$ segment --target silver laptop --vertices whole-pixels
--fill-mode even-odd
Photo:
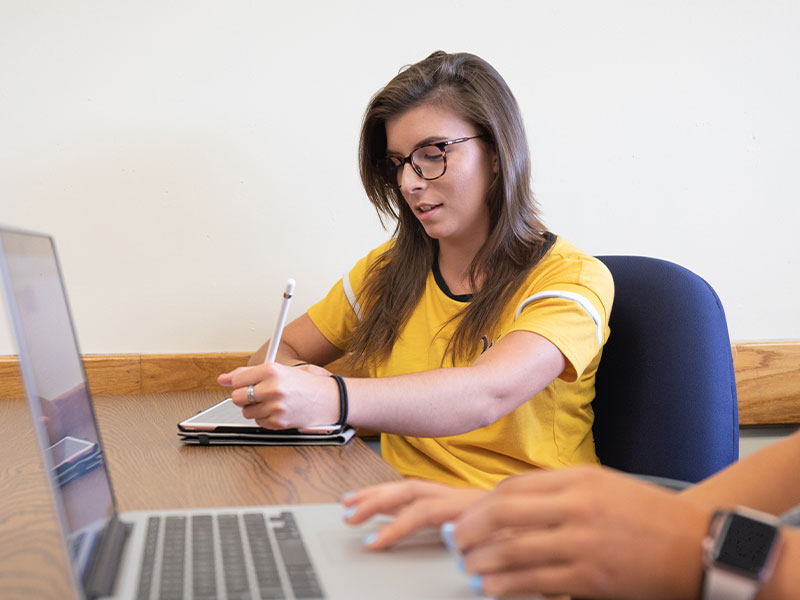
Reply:
[[[16,338],[24,384],[64,540],[64,551],[68,553],[75,596],[81,599],[103,597],[126,598],[264,599],[427,598],[475,598],[467,583],[433,530],[402,547],[382,554],[363,551],[360,540],[377,525],[351,529],[342,522],[343,508],[337,504],[268,506],[118,513],[116,503],[52,237],[0,227],[0,267],[12,327]]]

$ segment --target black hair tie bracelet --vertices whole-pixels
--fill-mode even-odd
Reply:
[[[338,375],[330,375],[336,382],[339,390],[340,408],[340,418],[337,424],[341,429],[345,426],[348,416],[348,396],[346,387],[343,378]]]

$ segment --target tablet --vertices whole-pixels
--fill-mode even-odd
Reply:
[[[241,409],[232,402],[230,397],[215,405],[185,420],[178,423],[178,434],[185,443],[206,445],[217,444],[313,445],[311,444],[340,445],[350,440],[355,432],[352,427],[335,424],[283,430],[269,430],[261,427],[252,419],[243,418]]]
[[[89,441],[69,436],[65,436],[49,448],[53,464],[53,469],[58,473],[66,470],[83,458],[93,453],[97,448],[97,444]]]

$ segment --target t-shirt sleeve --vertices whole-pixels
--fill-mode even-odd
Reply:
[[[593,257],[587,255],[552,260],[546,267],[546,272],[535,280],[516,309],[516,318],[510,330],[521,330],[534,332],[546,338],[558,348],[566,358],[568,364],[560,376],[564,381],[576,381],[599,353],[610,333],[608,324],[614,293],[613,278],[603,263]]]
[[[307,312],[312,321],[328,341],[345,352],[350,334],[355,327],[361,316],[361,307],[358,299],[360,295],[369,268],[388,248],[388,243],[377,248],[358,261],[353,268],[338,281],[332,287],[324,298],[310,307]]]

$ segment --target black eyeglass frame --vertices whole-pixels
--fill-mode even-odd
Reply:
[[[474,139],[486,137],[486,134],[481,134],[472,136],[438,142],[426,143],[414,148],[409,155],[403,158],[398,156],[387,156],[380,161],[388,164],[393,159],[401,160],[399,164],[395,165],[391,163],[394,170],[394,178],[392,182],[389,178],[389,168],[380,170],[385,171],[384,176],[386,183],[392,187],[399,187],[398,174],[404,168],[405,164],[410,164],[415,173],[424,180],[428,181],[432,181],[442,177],[446,173],[447,165],[447,160],[446,147],[450,145],[465,142]],[[443,168],[442,173],[434,177],[429,178],[424,176],[420,167],[412,161],[412,157],[418,150],[430,146],[436,147],[442,153]]]

